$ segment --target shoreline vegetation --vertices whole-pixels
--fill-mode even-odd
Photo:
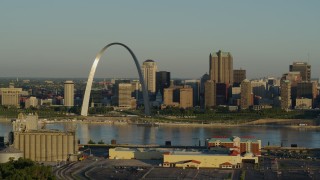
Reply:
[[[250,109],[234,111],[222,106],[218,106],[211,109],[202,109],[198,107],[184,109],[175,107],[167,107],[163,109],[152,109],[153,116],[144,117],[144,108],[139,108],[135,110],[116,110],[111,107],[97,107],[89,108],[89,112],[90,116],[85,117],[79,116],[80,112],[80,107],[76,106],[68,110],[65,106],[53,107],[48,107],[44,106],[37,108],[20,109],[15,107],[0,106],[0,121],[11,121],[12,119],[16,119],[19,113],[30,114],[37,113],[39,117],[44,123],[63,122],[99,123],[128,124],[144,124],[149,126],[153,124],[161,125],[180,126],[215,126],[219,127],[224,126],[228,126],[232,127],[239,126],[265,126],[316,127],[320,125],[320,109],[296,110],[284,110],[277,108],[256,110]]]
[[[66,118],[66,117],[48,120],[48,119],[41,118],[38,120],[42,123],[77,123],[98,124],[102,124],[125,125],[132,124],[150,126],[177,126],[200,127],[279,127],[302,128],[320,128],[320,126],[316,124],[317,119],[284,119],[270,118],[266,118],[255,120],[230,120],[232,121],[224,120],[207,122],[207,121],[190,122],[183,119],[160,119],[154,118],[124,117],[97,117],[93,116],[83,117],[78,116],[74,117],[70,116],[72,117]],[[16,118],[10,118],[0,117],[0,122],[11,122],[11,120]]]

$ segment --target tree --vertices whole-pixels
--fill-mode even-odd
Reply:
[[[90,139],[88,142],[88,144],[97,144],[92,140]]]
[[[52,172],[51,167],[47,166],[40,165],[28,159],[19,158],[17,161],[10,161],[6,163],[2,164],[0,164],[0,179],[51,179],[55,179],[55,178]]]
[[[105,144],[103,140],[99,140],[101,141],[98,141],[98,144]]]

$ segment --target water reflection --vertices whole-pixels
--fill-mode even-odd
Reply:
[[[300,146],[318,148],[320,147],[320,134],[318,129],[306,128],[291,128],[269,127],[205,127],[183,126],[169,126],[149,127],[133,125],[119,124],[121,125],[103,124],[97,124],[73,123],[71,127],[69,123],[56,123],[47,125],[47,129],[55,129],[64,130],[76,126],[77,135],[81,143],[86,143],[91,139],[96,142],[101,140],[109,144],[113,139],[122,144],[165,144],[165,141],[171,141],[172,145],[199,145],[199,140],[203,146],[205,139],[215,136],[252,136],[262,140],[262,145],[264,146],[270,143],[270,145],[280,145],[289,146],[292,144],[297,144]],[[0,136],[5,136],[6,141],[8,134],[12,130],[11,123],[6,123],[0,122]]]

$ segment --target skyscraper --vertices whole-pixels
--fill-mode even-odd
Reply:
[[[306,81],[310,82],[311,78],[311,65],[307,65],[309,64],[306,62],[294,62],[293,64],[289,66],[289,70],[290,72],[294,72],[295,71],[300,72],[302,79],[302,81]]]
[[[236,69],[234,70],[233,71],[233,76],[234,86],[239,87],[239,85],[240,85],[242,81],[246,79],[246,70],[240,69]]]
[[[241,84],[240,89],[241,87],[240,101],[240,105],[241,109],[247,109],[251,106],[253,105],[252,95],[252,91],[251,82],[248,80],[246,79],[242,81]]]
[[[173,94],[174,88],[172,87],[168,87],[170,88],[165,88],[164,91],[164,98],[163,96],[164,102],[163,100],[164,105],[172,106],[174,104],[173,101]]]
[[[156,91],[156,77],[157,67],[156,63],[152,60],[148,60],[144,61],[141,70],[142,68],[142,73],[144,78],[147,89],[150,93],[155,93]]]
[[[132,91],[132,87],[131,83],[119,83],[118,86],[118,106],[121,107],[131,108],[131,103],[132,97],[131,95]]]
[[[281,103],[281,109],[282,109],[286,110],[291,109],[291,104],[292,106],[291,99],[291,82],[288,80],[282,80],[280,84],[280,89],[281,93],[280,91]]]
[[[164,99],[163,104],[166,106],[172,106],[176,107],[185,108],[193,107],[193,90],[190,86],[184,85],[186,86],[177,86],[166,88],[164,90]]]
[[[203,108],[205,107],[205,85],[206,81],[210,80],[210,77],[207,73],[205,74],[201,77],[200,92],[200,107]]]
[[[316,99],[318,95],[318,90],[317,83],[315,82],[308,82],[304,81],[297,84],[297,98],[308,98],[312,100],[313,106],[316,104]]]
[[[70,107],[74,106],[74,82],[72,81],[65,81],[64,86],[64,106]]]
[[[164,71],[158,71],[160,72],[156,72],[156,92],[160,91],[160,92],[162,96],[164,95],[163,92],[164,88],[168,88],[170,85],[170,72]]]
[[[216,82],[217,83],[224,83],[230,85],[234,84],[233,83],[233,58],[230,52],[222,52],[221,50],[216,53],[210,54],[209,58],[210,70],[209,68],[210,74],[210,79]]]
[[[191,87],[187,86],[186,86],[182,88],[181,87],[179,91],[180,95],[180,108],[185,108],[183,109],[193,107],[193,89]]]
[[[211,108],[215,106],[216,106],[216,85],[214,81],[210,80],[209,80],[205,82],[204,87],[204,95],[205,99],[204,97],[204,102],[205,108]]]

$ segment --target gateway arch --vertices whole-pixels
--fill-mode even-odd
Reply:
[[[87,116],[88,114],[89,101],[92,85],[95,72],[99,61],[103,53],[111,46],[115,45],[119,45],[127,49],[130,53],[135,63],[136,67],[138,71],[140,83],[141,83],[143,92],[143,97],[145,109],[145,115],[150,116],[149,98],[147,89],[146,88],[144,80],[139,63],[135,55],[129,47],[124,44],[116,42],[106,45],[104,48],[102,48],[98,54],[97,54],[90,71],[86,87],[83,101],[82,105],[81,114],[83,116]]]

